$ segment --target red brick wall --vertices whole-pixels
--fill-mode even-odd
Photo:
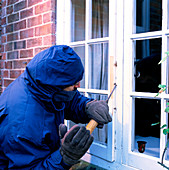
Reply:
[[[42,50],[52,45],[56,44],[56,38],[55,34],[56,24],[56,0],[2,0],[1,21],[1,29],[2,27],[1,36],[1,55],[2,53],[1,63],[2,91],[14,80],[24,71],[25,67],[29,62],[33,56]]]
[[[1,49],[1,17],[0,18],[0,71],[1,69],[1,60],[2,56]],[[1,74],[1,70],[0,72],[0,93],[1,95],[2,85]],[[1,15],[2,7],[2,5],[1,0],[0,1],[0,17]]]

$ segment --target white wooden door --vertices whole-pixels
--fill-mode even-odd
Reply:
[[[124,25],[124,106],[123,127],[124,131],[123,136],[123,143],[125,155],[122,160],[124,164],[140,169],[164,169],[158,162],[161,162],[163,152],[167,138],[163,133],[163,129],[160,129],[161,125],[168,124],[168,114],[165,112],[166,104],[169,98],[168,89],[157,97],[155,97],[159,90],[158,85],[160,84],[168,86],[168,67],[167,60],[160,65],[157,63],[166,56],[165,52],[169,51],[168,38],[168,23],[169,7],[168,9],[169,1],[167,0],[150,0],[148,6],[139,6],[136,4],[145,1],[143,0],[129,0],[128,2],[124,1],[125,12]],[[142,151],[138,149],[138,141],[145,141],[146,143],[145,147]],[[143,23],[147,23],[148,26],[140,28],[137,24],[140,22],[136,21],[141,18]],[[168,157],[169,159],[168,152],[166,152],[163,163],[167,166],[169,166]],[[149,11],[147,15],[138,16],[141,9],[139,8],[146,8],[141,11]],[[159,125],[153,126],[153,124],[159,122],[161,123]]]

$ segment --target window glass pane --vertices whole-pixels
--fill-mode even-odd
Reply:
[[[85,69],[85,47],[83,46],[79,46],[77,47],[72,47],[73,49],[81,59],[82,63]],[[80,87],[83,88],[85,88],[85,75],[84,73],[83,78],[80,83]]]
[[[162,0],[137,0],[136,3],[136,33],[140,33],[144,32],[155,31],[161,30],[162,24]]]
[[[88,38],[97,38],[108,37],[109,30],[108,25],[109,27],[109,0],[92,0],[92,15],[91,28],[92,30],[91,37]]]
[[[85,0],[72,0],[72,4],[71,19],[71,40],[72,42],[76,41],[80,41],[85,40]]]
[[[161,104],[160,100],[152,99],[144,99],[136,98],[135,101],[135,151],[139,152],[138,147],[138,141],[144,141],[146,142],[145,149],[145,154],[150,155],[157,157],[159,157],[160,147],[160,124],[154,126],[151,124],[154,124],[160,122],[161,112]]]
[[[160,84],[161,80],[161,65],[158,64],[161,59],[161,38],[157,38],[159,39],[141,40],[136,41],[136,51],[135,70],[135,91],[142,92],[150,92],[157,93],[159,89],[158,86]]]
[[[105,126],[101,129],[97,128],[93,131],[92,135],[94,136],[94,141],[101,143],[106,145],[107,143],[107,137],[108,139],[107,132],[107,127],[108,129],[107,125],[103,125]],[[108,97],[108,95],[95,94],[89,93],[89,97],[99,100],[106,100]]]
[[[93,44],[89,46],[89,88],[96,89],[107,90],[108,88],[108,43],[101,43],[97,44]]]
[[[97,100],[107,100],[108,99],[108,95],[101,94],[103,95],[99,94],[89,93],[89,95],[88,93],[89,97]]]

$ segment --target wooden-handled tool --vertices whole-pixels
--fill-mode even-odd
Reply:
[[[92,133],[97,126],[98,124],[95,120],[91,119],[93,120],[89,120],[91,121],[87,124],[86,129],[90,131],[90,134],[92,134]],[[106,101],[108,104],[108,102],[116,87],[117,86],[115,82],[114,87],[111,93]]]

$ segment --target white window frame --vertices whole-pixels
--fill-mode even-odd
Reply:
[[[114,65],[115,65],[116,60],[115,56],[116,44],[116,1],[112,0],[109,0],[109,37],[93,39],[89,39],[88,36],[89,32],[87,31],[85,35],[85,41],[71,42],[70,41],[70,25],[71,17],[70,19],[71,0],[58,0],[57,3],[57,28],[56,35],[57,39],[56,42],[58,45],[61,44],[65,44],[74,47],[85,45],[85,47],[88,47],[91,43],[108,42],[109,44],[109,69],[108,78],[109,76],[108,85],[108,90],[97,90],[85,89],[79,88],[78,90],[85,93],[89,92],[109,95],[114,86],[114,84],[116,77],[116,70]],[[108,169],[112,166],[111,162],[113,162],[115,158],[114,159],[116,153],[114,148],[115,148],[114,136],[118,136],[115,134],[116,118],[117,117],[113,116],[113,122],[108,124],[108,139],[107,146],[102,145],[98,143],[93,143],[90,149],[90,152],[86,154],[83,158],[85,160],[92,163]],[[110,112],[113,112],[113,115],[116,115],[116,107],[115,109],[116,103],[116,93],[115,91],[113,95],[110,99],[109,102],[109,106]],[[89,17],[90,6],[91,0],[86,0],[86,21],[89,21]],[[88,65],[86,62],[85,67],[85,76],[87,80],[88,75]],[[86,22],[86,30],[88,30],[90,23]],[[85,54],[88,54],[88,48],[85,48]],[[121,146],[120,144],[119,149],[120,151]],[[86,86],[88,83],[86,80]],[[120,130],[121,128],[121,124],[119,128]],[[121,139],[120,135],[118,139]]]
[[[134,87],[134,78],[133,73],[135,53],[134,40],[141,40],[157,38],[162,38],[162,59],[166,56],[165,54],[169,49],[167,49],[167,37],[169,34],[169,30],[167,30],[168,16],[168,11],[169,0],[162,0],[162,9],[163,13],[162,22],[162,30],[160,31],[149,32],[136,34],[135,31],[136,4],[136,0],[129,0],[124,2],[124,17],[125,15],[124,24],[124,85],[125,83],[124,90],[124,108],[123,113],[124,111],[123,118],[123,144],[124,150],[123,150],[125,154],[122,160],[122,163],[135,168],[142,169],[165,169],[156,162],[161,161],[161,157],[164,149],[166,138],[163,134],[161,129],[160,140],[160,158],[158,158],[151,156],[132,151],[134,147],[133,135],[134,135],[133,131],[134,117],[134,109],[132,105],[132,101],[135,97],[146,98],[154,99],[155,93],[146,93],[136,92],[131,88]],[[169,99],[169,94],[162,94],[156,98],[161,100],[161,125],[166,124],[168,117],[166,113],[164,112],[166,104],[166,99]],[[161,78],[161,84],[166,84],[166,72],[167,62],[162,62],[161,66],[163,74]],[[169,167],[169,161],[164,159],[164,164]]]

